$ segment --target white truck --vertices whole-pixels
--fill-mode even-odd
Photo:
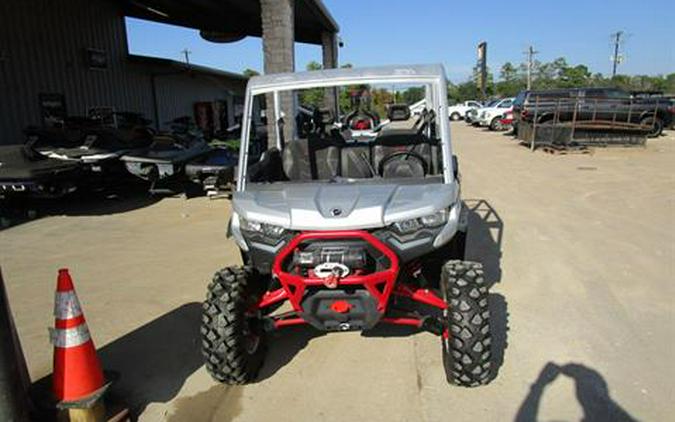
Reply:
[[[490,128],[492,130],[499,130],[499,121],[504,115],[508,111],[512,109],[514,98],[505,98],[495,103],[491,104],[487,107],[478,110],[477,122],[478,126]]]
[[[448,115],[451,121],[456,121],[465,118],[467,111],[473,108],[480,108],[483,106],[477,101],[469,100],[448,107]]]
[[[477,108],[481,108],[482,106],[481,102],[471,100],[460,103],[448,107],[448,115],[451,120],[456,121],[465,118],[467,112],[471,109]],[[422,100],[409,106],[412,116],[419,115],[426,105],[425,100]]]

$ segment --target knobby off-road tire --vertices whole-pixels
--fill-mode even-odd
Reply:
[[[254,272],[248,267],[229,267],[217,272],[208,287],[206,300],[203,304],[201,331],[202,343],[202,353],[204,357],[207,371],[215,380],[228,384],[245,384],[254,380],[264,360],[266,349],[265,335],[262,322],[258,317],[246,313],[257,299]]]
[[[478,263],[452,260],[447,262],[442,269],[441,280],[441,290],[449,306],[444,315],[449,325],[449,338],[442,338],[443,358],[448,383],[466,387],[474,387],[487,384],[491,379],[491,349],[490,316],[488,305],[488,289],[483,277],[482,265]]]

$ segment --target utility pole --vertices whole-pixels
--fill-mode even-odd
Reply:
[[[479,71],[478,86],[481,92],[481,96],[484,101],[487,97],[487,42],[481,42],[478,46],[477,52],[478,56],[478,65]]]
[[[186,48],[182,50],[181,53],[183,53],[184,57],[185,57],[185,61],[188,67],[190,66],[190,63],[189,56],[192,52]]]
[[[612,73],[612,78],[616,77],[617,68],[618,64],[622,61],[622,57],[620,56],[619,51],[621,41],[621,37],[624,35],[623,31],[618,31],[610,36],[614,39],[614,54],[612,57],[613,66]]]
[[[539,52],[534,50],[534,47],[530,45],[525,53],[527,56],[527,90],[531,90],[532,75],[533,63],[533,59],[534,55],[538,54]]]

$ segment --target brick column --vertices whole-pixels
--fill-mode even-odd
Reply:
[[[264,58],[264,74],[291,72],[295,71],[294,52],[294,0],[260,0],[262,19],[262,34]],[[295,119],[293,111],[293,97],[287,94],[280,97],[281,110],[284,114],[284,137],[287,141],[293,138]],[[269,147],[275,147],[276,122],[277,118],[274,114],[272,95],[267,95],[267,126],[269,137]]]
[[[330,32],[322,32],[322,51],[323,69],[329,69],[336,68],[338,64],[338,57],[337,34]],[[328,89],[324,90],[324,106],[333,111],[334,116],[338,117],[338,88],[333,89]]]

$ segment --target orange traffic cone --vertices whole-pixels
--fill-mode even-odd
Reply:
[[[60,269],[58,276],[54,310],[55,318],[55,328],[51,333],[51,340],[54,346],[53,373],[53,393],[59,403],[59,407],[81,406],[85,407],[99,399],[107,387],[101,366],[70,276],[67,269]]]

